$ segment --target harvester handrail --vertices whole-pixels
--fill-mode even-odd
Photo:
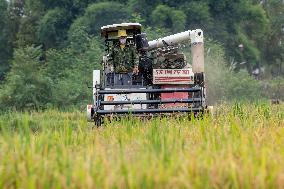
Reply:
[[[203,89],[200,87],[193,87],[195,88],[179,89],[137,89],[119,90],[100,90],[96,92],[99,94],[122,94],[139,93],[167,93],[184,92],[199,92]]]
[[[144,100],[126,101],[102,101],[101,100],[100,105],[117,105],[134,104],[161,104],[178,103],[190,103],[197,102],[203,100],[200,98],[193,98],[189,99],[180,99],[162,100]]]
[[[97,110],[97,112],[96,113],[100,115],[113,114],[143,114],[160,113],[162,114],[167,113],[187,113],[201,111],[205,110],[201,107],[196,107],[198,108],[185,108],[167,109],[138,109],[130,110],[132,109],[126,110]]]

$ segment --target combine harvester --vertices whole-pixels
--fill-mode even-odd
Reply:
[[[186,31],[148,42],[147,38],[145,33],[141,33],[141,25],[138,23],[124,23],[105,26],[101,28],[101,34],[105,39],[105,55],[102,60],[103,70],[93,70],[93,104],[87,106],[87,115],[88,121],[94,121],[98,127],[100,126],[104,117],[109,117],[129,114],[140,116],[149,116],[162,115],[176,113],[198,114],[203,113],[206,109],[205,99],[204,54],[204,46],[203,31],[199,29]],[[115,85],[114,79],[116,74],[113,70],[113,66],[111,54],[113,47],[119,42],[118,35],[121,30],[127,31],[127,46],[133,46],[137,51],[137,55],[139,58],[139,74],[133,74],[131,82],[126,85]],[[184,54],[180,52],[184,44],[190,44],[191,48],[191,55],[192,59],[189,63]]]

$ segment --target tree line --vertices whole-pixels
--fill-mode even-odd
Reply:
[[[50,107],[68,107],[86,100],[89,95],[85,83],[89,81],[91,70],[100,67],[100,58],[104,48],[103,43],[99,36],[101,26],[121,22],[140,22],[149,33],[150,38],[160,37],[164,34],[169,34],[197,28],[203,29],[207,39],[212,39],[216,41],[224,52],[224,58],[227,66],[237,73],[242,70],[247,70],[249,74],[256,68],[262,68],[264,80],[278,76],[283,76],[284,71],[281,66],[284,55],[284,5],[282,0],[239,0],[235,1],[225,0],[130,0],[126,1],[118,0],[109,1],[99,0],[0,0],[0,99],[1,103],[0,108],[14,107],[18,109]]]

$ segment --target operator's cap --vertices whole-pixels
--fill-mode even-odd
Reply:
[[[127,35],[126,30],[118,30],[118,37],[127,37]]]

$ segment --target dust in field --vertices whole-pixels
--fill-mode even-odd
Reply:
[[[66,113],[51,110],[43,113],[11,113],[0,116],[0,188],[280,188],[284,186],[284,106],[252,105],[241,105],[227,106],[218,107],[213,117],[207,116],[202,119],[194,119],[189,122],[188,117],[155,119],[147,121],[132,119],[109,123],[99,129],[86,122],[84,114],[78,112]]]

